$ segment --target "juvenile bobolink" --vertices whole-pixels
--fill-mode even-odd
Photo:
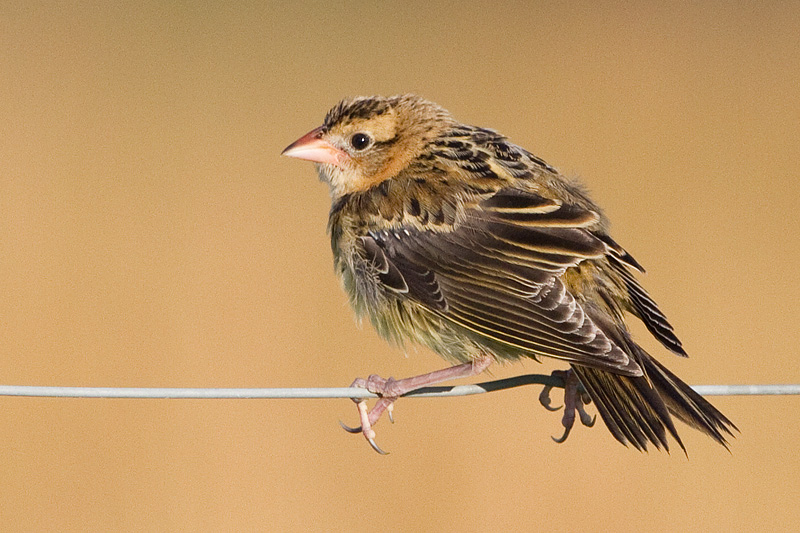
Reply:
[[[328,225],[336,270],[358,316],[366,315],[382,337],[398,345],[411,341],[427,346],[456,366],[421,376],[399,380],[371,377],[354,382],[382,396],[369,412],[363,400],[358,403],[363,434],[377,452],[372,426],[401,394],[442,381],[477,374],[494,362],[548,356],[569,362],[571,369],[565,372],[564,441],[578,413],[585,426],[593,423],[582,406],[590,397],[615,439],[643,451],[649,442],[668,450],[667,432],[684,448],[670,415],[700,430],[724,446],[735,426],[720,412],[641,348],[632,338],[625,323],[626,313],[636,316],[667,349],[681,356],[687,355],[666,318],[632,273],[644,271],[637,261],[609,236],[607,219],[582,186],[495,131],[458,123],[446,110],[413,94],[394,96],[345,98],[328,112],[323,124],[284,149],[283,155],[315,162],[320,178],[331,186],[332,206]],[[548,407],[547,388],[540,399]]]

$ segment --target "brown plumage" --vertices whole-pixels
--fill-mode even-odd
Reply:
[[[457,365],[463,375],[482,370],[490,362],[547,356],[567,361],[616,440],[643,450],[650,443],[668,449],[667,432],[683,447],[670,415],[700,430],[724,446],[735,425],[634,342],[625,323],[626,313],[638,317],[665,347],[680,356],[686,355],[668,320],[633,275],[643,268],[608,235],[606,218],[578,182],[564,177],[549,165],[496,132],[459,123],[438,105],[413,95],[344,99],[329,112],[321,126],[291,145],[283,154],[316,162],[320,178],[331,186],[332,204],[329,223],[335,267],[358,315],[367,316],[382,336],[399,345],[409,341],[424,344]],[[439,375],[426,381],[386,382],[375,378],[357,383],[383,394],[385,400],[368,415],[360,403],[363,431],[369,440],[374,434],[370,427],[401,393],[444,377]],[[583,412],[580,392],[566,405]]]

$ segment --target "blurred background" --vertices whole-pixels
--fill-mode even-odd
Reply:
[[[389,6],[366,3],[146,2],[131,3],[1,3],[0,16],[0,383],[24,385],[196,387],[340,387],[371,373],[403,377],[442,368],[443,360],[423,349],[402,352],[384,344],[369,326],[357,327],[333,273],[326,229],[329,194],[308,163],[278,157],[285,146],[321,122],[327,110],[345,95],[417,92],[441,104],[464,122],[495,128],[566,173],[581,176],[614,222],[613,236],[649,270],[643,282],[672,321],[692,358],[680,361],[635,328],[642,343],[692,385],[800,382],[797,350],[800,261],[800,4],[792,2],[594,3],[536,6],[527,3],[415,2]],[[728,452],[691,428],[679,427],[690,454],[638,453],[620,446],[603,427],[577,428],[563,446],[549,439],[561,433],[560,414],[547,413],[537,402],[538,388],[523,388],[476,397],[398,402],[395,425],[378,424],[378,443],[392,454],[381,458],[361,438],[343,432],[336,421],[356,424],[356,409],[349,400],[119,400],[0,398],[0,527],[3,531],[90,530],[346,531],[364,527],[381,530],[623,530],[673,531],[792,530],[800,523],[798,397],[724,397],[711,400],[742,429]],[[527,363],[494,370],[494,377],[553,370],[564,365]]]

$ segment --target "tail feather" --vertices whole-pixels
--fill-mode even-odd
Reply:
[[[623,376],[602,370],[579,366],[572,366],[587,393],[595,403],[602,419],[614,437],[624,445],[630,444],[640,451],[645,451],[649,442],[660,449],[669,450],[666,433],[670,434],[686,453],[685,448],[676,429],[671,415],[705,433],[727,449],[726,435],[732,437],[736,426],[711,404],[638,346],[634,345],[644,373],[642,377]]]
[[[738,429],[730,420],[705,399],[655,359],[648,355],[643,361],[646,373],[650,378],[672,414],[685,423],[705,433],[727,449],[728,445],[727,437],[732,437]]]
[[[572,366],[584,388],[596,405],[602,419],[614,437],[624,445],[630,444],[640,451],[646,451],[649,442],[659,449],[669,450],[667,432],[685,449],[670,416],[668,408],[658,393],[651,385],[645,377],[628,377],[593,368]]]

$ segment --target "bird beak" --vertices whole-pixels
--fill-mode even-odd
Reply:
[[[326,141],[322,139],[323,132],[322,127],[318,127],[300,138],[283,150],[282,155],[312,162],[340,166],[348,155],[343,151],[335,147]]]

